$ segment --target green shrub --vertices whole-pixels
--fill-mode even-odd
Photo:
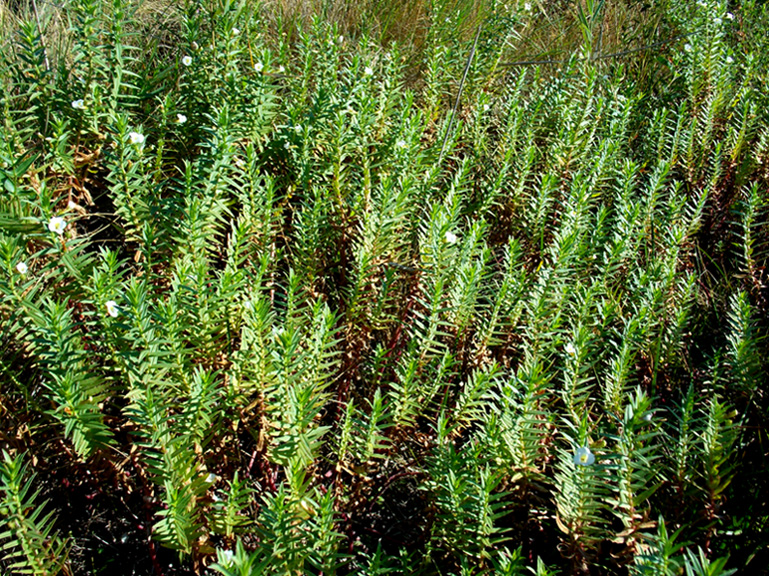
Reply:
[[[74,0],[63,6],[1,6],[2,25],[0,157],[0,368],[0,568],[10,573],[85,574],[117,571],[240,574],[725,574],[757,570],[766,544],[766,374],[767,160],[767,8],[759,2],[593,2],[365,3],[346,11],[336,2],[292,6],[215,0],[163,6],[164,17],[147,17],[152,6],[129,1]]]

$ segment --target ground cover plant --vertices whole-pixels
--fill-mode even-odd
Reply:
[[[603,574],[711,576],[760,573],[768,563],[767,370],[767,185],[769,181],[769,8],[759,0],[633,1],[266,3],[208,0],[150,4],[132,0],[0,3],[0,181],[0,571],[4,574]]]

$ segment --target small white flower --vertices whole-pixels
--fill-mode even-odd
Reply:
[[[372,68],[368,66],[364,68],[364,74],[367,76],[372,76],[374,72]]]
[[[313,504],[310,500],[306,498],[302,498],[299,503],[299,505],[305,513],[309,516],[315,516],[315,510]]]
[[[105,302],[106,311],[107,310],[108,315],[114,318],[118,316],[119,312],[119,309],[116,302],[112,300]]]
[[[244,303],[244,308],[249,311],[252,311],[253,309],[253,305],[250,300],[246,300]]]
[[[574,345],[570,342],[566,344],[565,348],[565,352],[570,356],[575,356],[577,352],[577,351]]]
[[[278,68],[278,72],[282,74],[283,73],[285,73],[286,69],[284,65],[280,65]]]
[[[177,113],[176,123],[179,124],[183,124],[187,121],[187,117],[183,114],[179,113]]]
[[[484,104],[483,106],[483,110],[484,112],[488,112],[490,110],[490,106],[488,104]]]
[[[67,226],[67,222],[63,218],[59,217],[52,217],[49,221],[47,226],[50,231],[55,233],[58,235],[62,235],[64,231]]]
[[[303,130],[302,126],[300,125],[296,125],[294,128],[295,133],[299,135],[300,134],[302,134]]]
[[[212,484],[216,482],[218,478],[214,473],[209,473],[204,481],[209,484]]]
[[[256,73],[260,73],[264,70],[264,66],[262,62],[256,62],[255,66],[254,64],[254,69]]]
[[[715,17],[714,22],[717,26],[720,26],[722,23],[722,19],[720,18],[716,18]]]
[[[691,52],[692,50],[692,46],[688,43],[684,45],[684,50],[687,52]]]
[[[73,109],[81,110],[85,110],[85,106],[84,101],[83,99],[78,99],[73,101],[72,101],[71,105]]]
[[[282,337],[285,333],[285,329],[281,327],[273,327],[272,330],[273,337],[278,338]]]
[[[525,2],[524,5],[524,10],[528,12],[529,12],[532,10],[532,6],[530,2]]]
[[[144,143],[145,139],[144,135],[140,133],[136,132],[130,132],[129,135],[129,140],[132,145],[140,145]]]
[[[407,144],[405,140],[401,139],[396,142],[396,147],[400,149],[405,149],[407,146]]]
[[[595,456],[586,445],[578,449],[575,453],[574,458],[574,463],[579,466],[589,466],[593,464],[595,460]]]
[[[219,551],[221,563],[225,565],[230,565],[234,560],[234,553],[230,550]]]
[[[456,243],[458,239],[456,235],[452,232],[451,231],[447,231],[445,235],[445,241],[450,244],[454,244]]]
[[[28,267],[26,263],[22,261],[18,262],[15,268],[17,272],[21,275],[25,275],[28,271]]]
[[[233,28],[232,30],[232,34],[235,36],[239,35],[240,34],[240,30],[237,28]]]
[[[731,64],[735,61],[734,60],[731,56],[727,56],[726,58],[726,62],[727,64]]]
[[[191,45],[193,50],[196,51],[198,51],[200,47],[199,48],[199,44],[195,41],[193,41]]]
[[[182,59],[181,61],[183,65],[188,67],[189,66],[192,64],[192,57],[188,55],[185,55]]]
[[[653,416],[652,412],[648,412],[643,416],[643,420],[647,422],[651,422],[653,417]]]
[[[728,20],[734,20],[734,14],[730,12],[727,12],[725,16]]]

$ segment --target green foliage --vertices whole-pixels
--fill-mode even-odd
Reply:
[[[7,452],[3,450],[3,460],[0,466],[0,538],[3,561],[14,574],[32,574],[41,576],[55,574],[68,568],[67,555],[72,542],[61,538],[55,530],[53,512],[44,513],[47,502],[37,503],[39,490],[33,492],[34,474],[27,474],[27,464],[22,456],[13,457]]]
[[[115,525],[145,564],[124,569],[144,574],[167,562],[182,570],[228,574],[729,574],[758,562],[767,523],[766,483],[767,265],[766,187],[769,175],[767,8],[754,0],[683,2],[455,2],[269,3],[211,0],[153,7],[127,0],[75,0],[64,5],[1,5],[0,96],[0,477],[0,570],[23,573],[105,573],[101,549],[122,558]]]
[[[436,448],[435,461],[429,464],[428,472],[430,476],[424,487],[435,500],[437,511],[432,528],[431,541],[428,550],[434,549],[433,554],[449,553],[475,559],[479,565],[485,565],[492,557],[492,552],[504,539],[498,520],[504,516],[504,493],[498,490],[503,476],[482,460],[482,454],[477,443],[457,449],[447,438],[447,422],[442,417],[438,422],[438,444]]]

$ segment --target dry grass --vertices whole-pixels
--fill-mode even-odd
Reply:
[[[502,61],[562,60],[579,51],[583,42],[576,16],[576,3],[564,0],[532,0],[530,12],[524,9],[525,2],[485,0],[363,0],[355,3],[344,0],[267,0],[259,7],[249,8],[260,11],[269,32],[276,37],[282,36],[291,43],[300,29],[306,29],[315,17],[334,23],[339,33],[351,38],[363,35],[384,47],[396,42],[403,47],[417,74],[423,62],[424,51],[433,41],[471,41],[479,23],[492,18],[508,17],[517,21],[515,30],[518,41],[508,47]],[[659,10],[652,9],[638,0],[626,0],[605,3],[594,49],[595,54],[615,53],[659,40]],[[23,20],[37,20],[44,31],[45,44],[52,58],[59,52],[69,50],[68,24],[58,3],[45,0],[0,0],[0,32],[5,50],[13,38],[13,32]],[[168,0],[136,0],[128,3],[127,9],[135,14],[135,22],[141,23],[140,36],[172,36],[180,29],[179,22],[182,16],[179,3]],[[644,69],[653,67],[653,54],[636,57],[636,65]]]
[[[4,51],[8,50],[15,38],[16,33],[21,23],[31,21],[37,23],[38,27],[44,31],[44,40],[47,50],[55,49],[66,35],[67,25],[61,9],[57,3],[44,0],[18,0],[14,1],[0,0],[0,48]]]
[[[333,23],[341,34],[353,37],[364,34],[385,46],[394,42],[420,51],[423,47],[429,34],[437,29],[446,29],[445,20],[451,18],[451,28],[456,35],[471,39],[477,24],[483,17],[491,13],[491,2],[487,0],[368,0],[353,3],[342,0],[268,0],[264,5],[264,12],[279,32],[290,34],[300,27],[306,27],[314,18],[319,17],[325,21]]]
[[[16,32],[20,24],[27,21],[35,21],[43,32],[43,42],[51,63],[56,62],[59,57],[67,58],[70,54],[72,44],[71,23],[67,18],[63,2],[54,0],[0,0],[0,51],[12,50]],[[126,21],[137,24],[136,29],[128,30],[136,33],[136,46],[149,44],[140,39],[150,37],[170,40],[179,31],[182,14],[179,3],[171,0],[126,0],[124,10],[134,16]],[[108,1],[100,5],[105,20],[109,22],[112,6]],[[71,19],[72,10],[68,10]]]
[[[572,54],[580,50],[583,40],[578,21],[576,3],[556,0],[532,2],[532,17],[520,31],[521,40],[510,53],[511,60],[554,59],[566,59]],[[594,34],[596,39],[593,49],[595,55],[615,53],[642,45],[655,39],[653,35],[659,24],[659,11],[651,10],[643,3],[636,0],[627,0],[618,2],[607,2],[602,9],[600,22]]]
[[[308,26],[316,16],[335,24],[339,33],[353,38],[363,33],[384,47],[396,42],[403,47],[416,73],[424,61],[424,51],[433,41],[462,41],[471,42],[479,23],[496,18],[507,18],[513,22],[517,41],[507,47],[503,58],[505,62],[540,60],[564,60],[581,50],[583,39],[577,18],[577,3],[567,0],[497,1],[491,0],[366,0],[354,3],[343,0],[268,0],[262,8],[270,29],[291,39],[299,29]],[[659,40],[660,16],[663,12],[639,0],[624,0],[605,3],[595,35],[594,55],[611,54],[646,45]],[[654,63],[654,51],[634,56],[634,65],[640,68],[641,77],[651,74]]]

